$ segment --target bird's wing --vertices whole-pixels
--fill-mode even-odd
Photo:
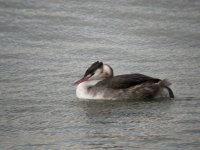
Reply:
[[[97,87],[99,86],[103,86],[108,88],[117,89],[123,89],[128,88],[132,86],[133,86],[146,82],[151,82],[155,83],[160,81],[160,79],[150,77],[145,75],[139,74],[128,74],[124,75],[121,75],[115,76],[111,78],[108,78],[97,83],[96,85]]]

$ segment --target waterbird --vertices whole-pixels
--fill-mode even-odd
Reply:
[[[113,70],[111,66],[102,62],[96,61],[88,68],[82,78],[73,84],[77,85],[76,90],[76,96],[80,99],[101,99],[105,100],[128,99],[133,99],[137,100],[142,99],[149,99],[166,96],[166,91],[167,93],[167,97],[171,98],[175,98],[173,92],[169,86],[172,84],[166,79],[162,80],[158,78],[154,78],[149,76],[137,73],[133,74],[126,74],[114,76],[114,74]]]

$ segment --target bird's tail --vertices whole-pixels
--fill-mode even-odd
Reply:
[[[170,98],[174,98],[174,94],[170,87],[168,87],[172,84],[168,81],[170,80],[165,79],[160,81],[159,82],[158,84],[162,87],[167,89],[169,94]]]

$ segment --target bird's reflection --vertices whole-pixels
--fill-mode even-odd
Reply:
[[[134,121],[135,119],[142,118],[148,117],[147,118],[154,116],[154,117],[158,116],[164,111],[169,108],[172,102],[171,100],[163,99],[155,99],[153,100],[136,101],[124,100],[115,100],[111,101],[105,100],[93,100],[81,101],[79,105],[83,108],[88,119],[88,123],[95,124],[99,123],[100,124],[117,123],[121,119],[129,117],[130,121]]]

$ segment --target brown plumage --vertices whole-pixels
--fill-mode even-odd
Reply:
[[[120,89],[129,88],[129,87],[144,83],[145,82],[156,83],[160,81],[160,79],[154,78],[141,74],[127,74],[123,75],[120,75],[108,78],[97,83],[95,86],[104,86],[108,88],[116,89]]]

